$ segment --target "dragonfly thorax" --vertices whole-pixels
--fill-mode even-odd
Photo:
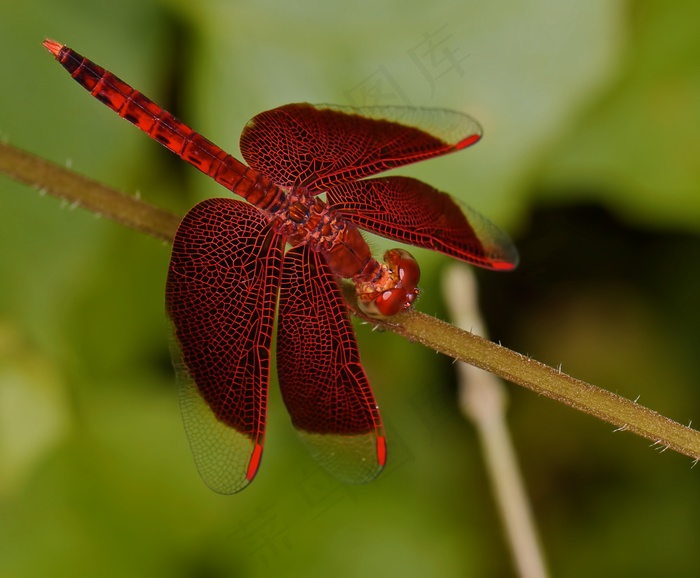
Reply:
[[[300,187],[289,192],[283,205],[272,214],[277,233],[285,236],[288,243],[293,246],[306,244],[312,250],[323,254],[328,264],[336,275],[345,278],[351,278],[361,273],[373,259],[369,247],[357,228],[343,218],[341,214],[329,207],[321,198]]]
[[[287,242],[293,246],[307,244],[311,250],[321,253],[334,273],[340,277],[351,279],[355,285],[359,304],[363,311],[372,316],[385,317],[393,315],[410,307],[418,295],[417,285],[420,277],[419,266],[411,254],[404,250],[392,249],[385,254],[383,264],[374,258],[367,243],[356,226],[343,218],[342,214],[302,187],[298,187],[288,193],[282,206],[272,213],[276,226],[276,231],[286,237]]]

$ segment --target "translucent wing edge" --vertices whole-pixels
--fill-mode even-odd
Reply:
[[[170,320],[171,328],[170,350],[174,368],[176,373],[181,414],[189,446],[198,472],[201,478],[210,489],[221,494],[233,494],[241,491],[253,480],[258,470],[262,455],[262,445],[255,440],[218,420],[213,416],[212,411],[200,393],[184,361],[174,329]],[[229,467],[240,462],[241,455],[250,456],[247,468]],[[212,454],[217,456],[216,460],[206,458]]]

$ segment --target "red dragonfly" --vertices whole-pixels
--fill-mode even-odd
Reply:
[[[166,306],[176,339],[175,365],[179,376],[184,423],[197,467],[207,486],[220,493],[237,493],[252,481],[260,464],[264,442],[273,326],[277,306],[277,367],[281,392],[293,424],[313,456],[335,477],[347,483],[367,483],[379,474],[386,462],[386,442],[380,413],[360,359],[354,333],[339,286],[340,277],[354,282],[360,306],[371,315],[390,316],[411,306],[418,294],[419,266],[406,250],[390,249],[382,263],[374,259],[358,228],[415,246],[429,248],[485,268],[508,271],[517,265],[517,252],[505,234],[479,214],[419,180],[400,176],[366,179],[382,171],[464,149],[481,139],[481,128],[471,117],[447,110],[404,107],[355,108],[290,104],[258,114],[244,128],[240,143],[246,166],[102,67],[53,40],[42,43],[81,86],[121,116],[249,203],[226,198],[207,199],[193,207],[181,222],[174,241],[166,288]]]

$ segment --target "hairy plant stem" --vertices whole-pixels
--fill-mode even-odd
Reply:
[[[357,310],[353,287],[343,286],[345,296],[353,312],[370,323],[403,336],[444,354],[488,371],[508,381],[522,386],[614,425],[617,429],[631,432],[651,440],[654,444],[700,460],[700,432],[676,422],[639,404],[567,375],[555,369],[432,317],[413,310],[385,321],[369,318]],[[85,209],[157,238],[172,242],[180,217],[81,176],[72,171],[0,142],[0,171],[14,179]]]

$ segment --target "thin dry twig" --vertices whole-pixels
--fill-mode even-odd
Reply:
[[[512,555],[515,568],[521,578],[547,578],[548,573],[537,529],[507,421],[507,391],[502,381],[492,374],[468,364],[458,363],[460,405],[462,412],[472,423],[477,433],[495,501],[498,507],[504,530]],[[471,269],[462,263],[453,262],[443,276],[443,293],[451,318],[456,325],[483,336],[484,327],[478,307],[477,284]]]

